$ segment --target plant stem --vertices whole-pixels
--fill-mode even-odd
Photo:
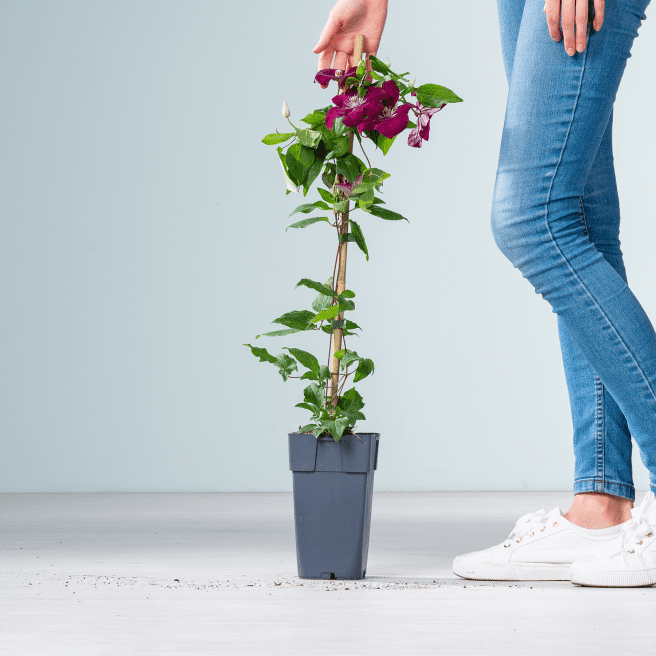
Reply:
[[[335,407],[339,399],[339,374],[340,360],[333,355],[342,348],[343,328],[334,328],[331,338],[332,344],[332,357],[330,365],[330,391],[328,395],[331,399],[330,404]],[[348,241],[339,242],[338,256],[339,260],[338,272],[335,290],[340,295],[345,289],[345,285]],[[362,58],[364,42],[364,36],[359,35],[355,36],[353,62],[359,63]],[[339,235],[348,233],[349,204],[347,202],[347,210],[343,213],[339,231]],[[349,134],[349,153],[353,148],[353,135]],[[344,316],[343,312],[336,317],[337,320],[343,320]],[[327,407],[328,411],[332,414],[332,410]]]

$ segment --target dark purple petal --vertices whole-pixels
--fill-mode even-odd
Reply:
[[[321,69],[315,76],[315,81],[322,85],[325,85],[334,80],[342,80],[355,75],[356,67],[352,67],[346,71],[339,69]]]
[[[340,116],[343,116],[349,112],[349,108],[345,108],[331,107],[328,111],[326,115],[325,122],[326,127],[330,130],[332,130],[333,124],[335,119]]]
[[[348,127],[354,127],[360,123],[364,119],[365,110],[364,105],[360,105],[360,106],[353,109],[346,115],[344,116],[343,123]]]
[[[408,103],[399,106],[390,117],[377,124],[376,128],[380,133],[389,138],[393,138],[407,127],[409,121],[408,114],[412,106]]]
[[[383,102],[388,107],[393,107],[397,102],[399,98],[399,89],[394,80],[390,80],[383,82],[382,89],[385,92],[386,98]]]
[[[374,86],[370,86],[367,90],[365,97],[366,101],[375,101],[379,102],[386,98],[387,98],[387,93],[380,87]]]
[[[422,139],[428,141],[429,137],[430,124],[430,120],[427,120],[425,125],[420,128],[419,131],[420,135]]]

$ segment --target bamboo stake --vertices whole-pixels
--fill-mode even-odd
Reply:
[[[330,369],[331,379],[328,397],[332,406],[336,406],[338,400],[339,380],[340,360],[333,355],[342,348],[343,328],[333,328],[332,355]],[[336,293],[341,294],[345,289],[346,268],[347,260],[347,241],[339,242],[339,260]],[[350,66],[357,66],[361,60],[364,48],[364,35],[360,34],[355,37],[353,55]],[[338,234],[347,234],[349,230],[349,203],[343,215]],[[353,134],[349,134],[349,154],[353,149]],[[336,320],[344,320],[344,312],[337,315]]]

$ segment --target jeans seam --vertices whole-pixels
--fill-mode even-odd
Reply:
[[[624,487],[635,489],[635,486],[632,484],[625,483],[606,478],[600,479],[595,477],[593,478],[587,478],[575,479],[574,483],[590,482],[599,483],[599,482],[617,485]]]
[[[597,427],[596,442],[596,467],[597,477],[604,481],[605,467],[605,432],[604,409],[604,401],[603,386],[600,379],[595,372],[594,376],[595,384],[596,406],[596,423]]]
[[[655,400],[656,400],[656,390],[653,389],[650,382],[628,346],[610,319],[603,310],[598,302],[576,272],[569,261],[565,256],[553,235],[549,222],[549,205],[554,181],[562,160],[578,105],[579,98],[587,60],[588,47],[583,52],[584,60],[581,69],[581,73],[576,98],[565,138],[561,150],[559,158],[555,166],[547,194],[545,209],[545,224],[551,241],[568,267],[570,271],[606,321],[619,340],[621,345],[630,356]]]

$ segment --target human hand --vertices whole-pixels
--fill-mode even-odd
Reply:
[[[354,49],[354,39],[357,34],[364,34],[364,51],[369,55],[376,55],[385,23],[387,12],[387,0],[338,0],[329,14],[327,22],[313,51],[320,54],[318,62],[318,70],[331,68],[340,69],[347,69],[355,64],[351,60]],[[321,87],[326,88],[328,84]]]
[[[544,13],[545,13],[550,35],[555,42],[559,41],[561,37],[561,31],[559,21],[562,26],[562,35],[564,39],[564,46],[568,55],[573,56],[576,51],[581,52],[585,49],[588,18],[588,0],[545,0]],[[605,4],[604,0],[594,0],[594,16],[593,27],[595,31],[599,31],[603,23]]]

